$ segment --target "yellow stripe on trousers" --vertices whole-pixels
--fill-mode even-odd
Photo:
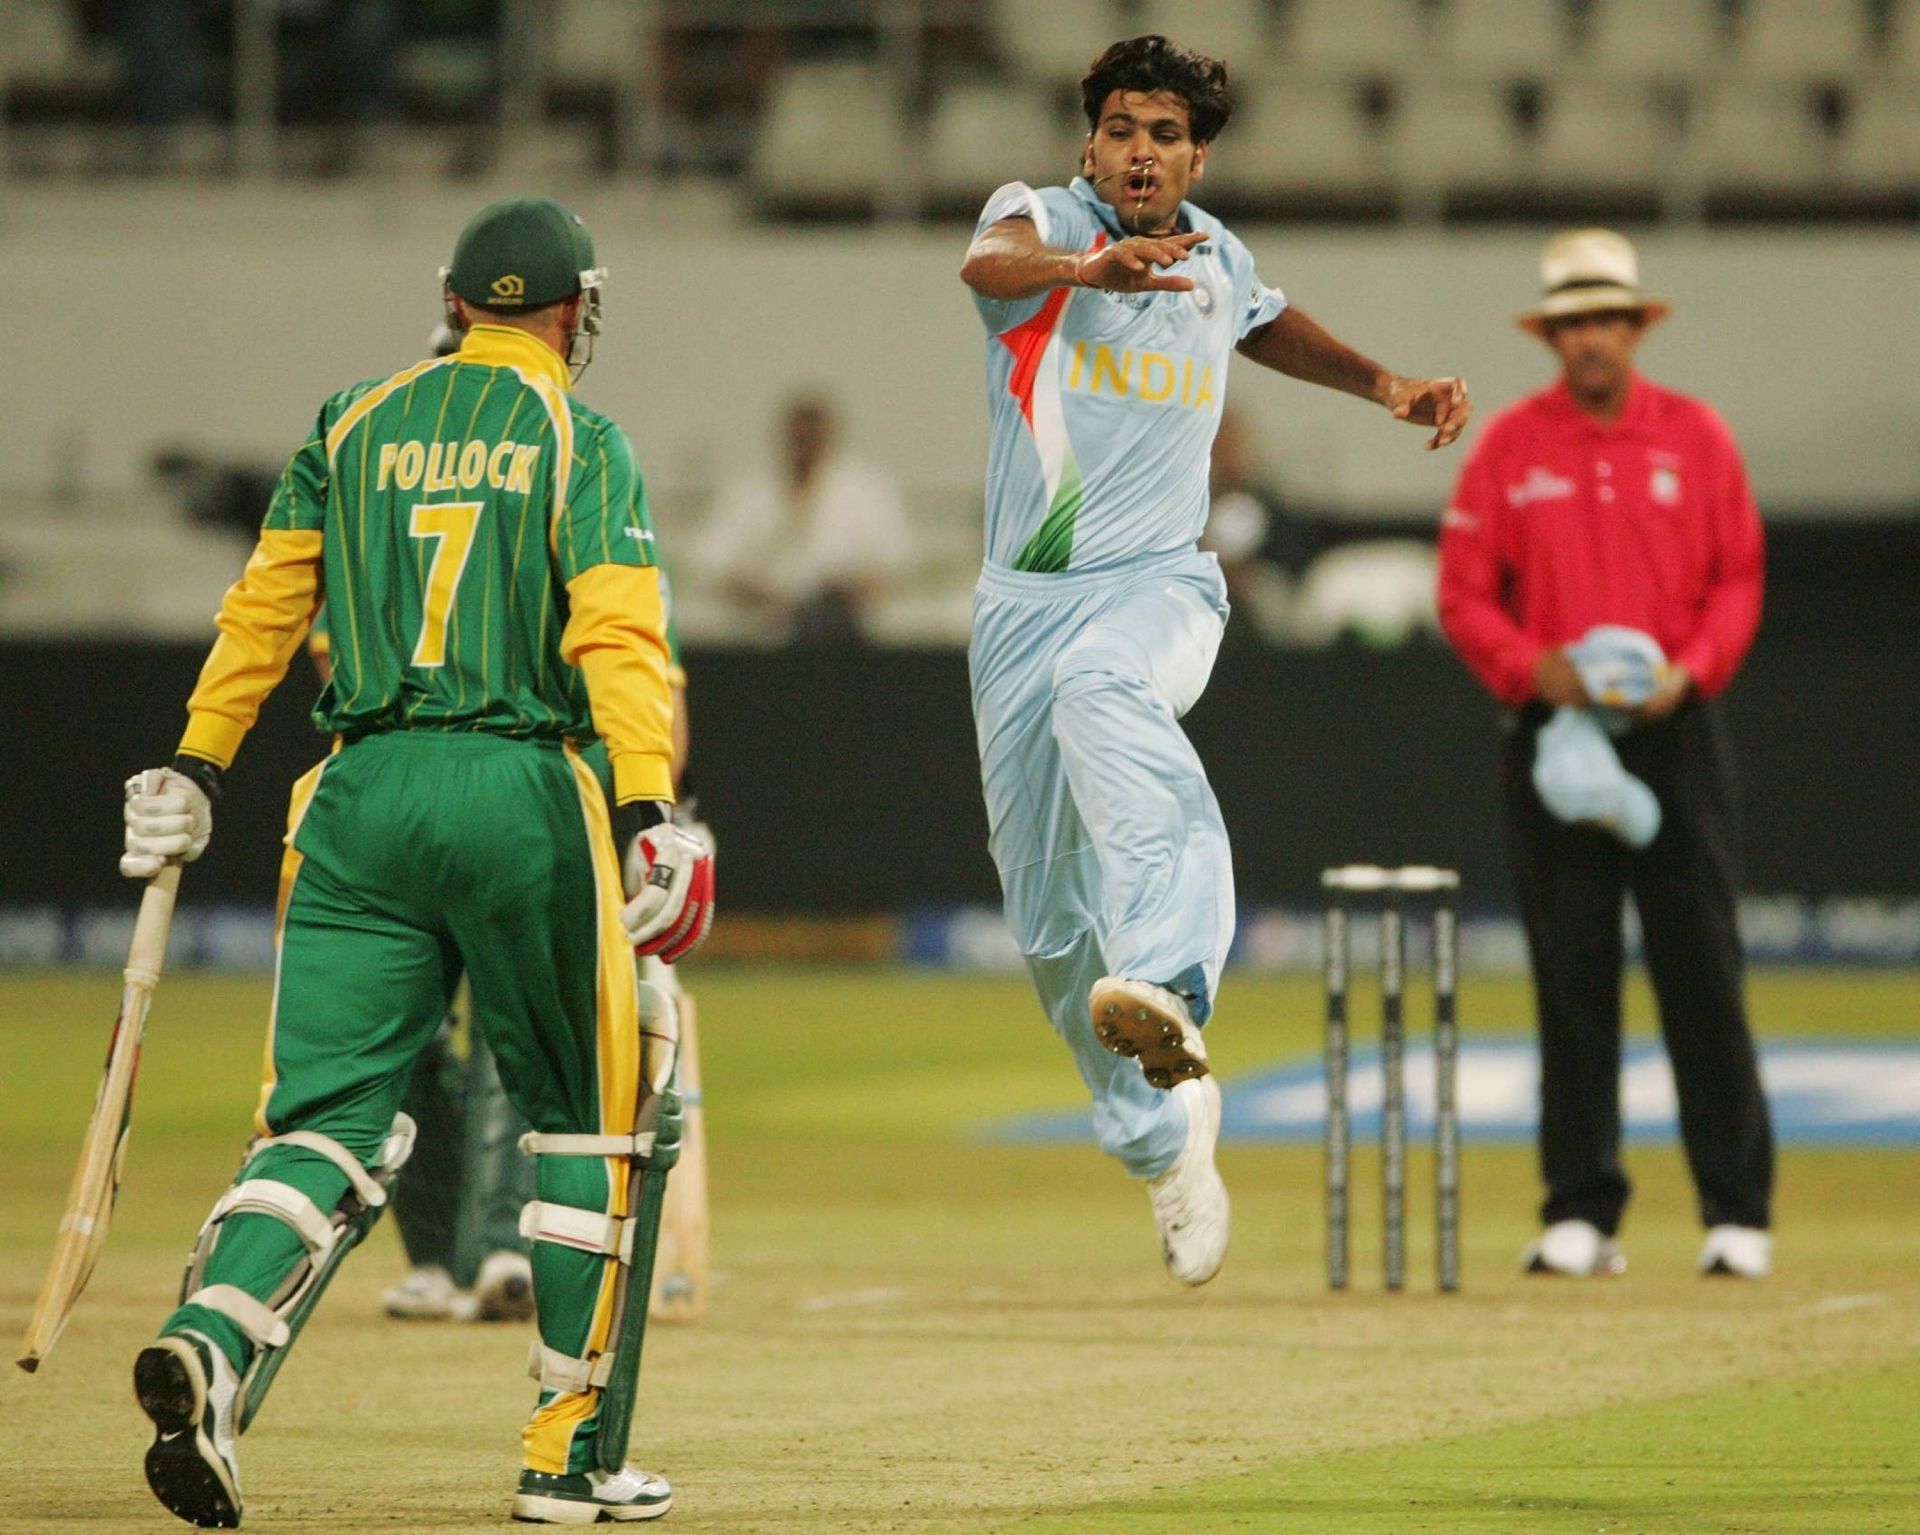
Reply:
[[[598,1134],[632,1134],[637,1116],[640,1067],[637,974],[633,953],[618,917],[625,897],[604,794],[598,781],[570,746],[566,754],[578,788],[594,872],[597,940],[596,1026],[599,1114]],[[566,1474],[573,1433],[598,1405],[599,1388],[579,1393],[560,1393],[537,1409],[522,1433],[527,1468],[552,1474]],[[594,1359],[610,1345],[620,1265],[615,1259],[605,1261],[588,1335],[584,1357]],[[609,1188],[608,1213],[617,1217],[628,1215],[629,1164],[625,1158],[609,1158],[606,1162]],[[634,1293],[628,1304],[646,1305],[647,1297]]]
[[[261,1137],[274,1134],[267,1118],[267,1108],[277,1082],[274,1050],[281,983],[282,956],[287,916],[297,878],[304,860],[294,845],[296,835],[329,761],[329,756],[296,781],[291,793],[277,901],[274,942],[276,960],[273,992],[263,1055],[262,1086],[254,1120],[255,1130]]]

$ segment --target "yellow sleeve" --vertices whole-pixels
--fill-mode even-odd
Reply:
[[[580,668],[585,677],[594,726],[606,744],[613,772],[615,803],[622,804],[644,799],[671,802],[675,799],[671,773],[673,708],[668,680],[669,658],[659,574],[656,567],[603,563],[584,569],[567,584],[572,610],[561,640],[563,658]]]
[[[189,723],[177,750],[228,767],[267,696],[281,682],[319,607],[323,534],[317,530],[264,529],[242,576],[226,593],[216,622],[220,632],[188,703]]]

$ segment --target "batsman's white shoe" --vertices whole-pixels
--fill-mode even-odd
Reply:
[[[1733,1225],[1718,1225],[1709,1229],[1698,1262],[1699,1271],[1705,1275],[1757,1279],[1766,1277],[1771,1271],[1771,1235],[1767,1230]]]
[[[523,1469],[511,1516],[517,1522],[560,1524],[584,1524],[649,1520],[665,1515],[672,1507],[671,1487],[665,1478],[629,1465],[615,1475],[596,1470],[576,1475],[554,1475]]]
[[[1590,1222],[1575,1219],[1557,1222],[1547,1227],[1539,1238],[1527,1248],[1523,1256],[1525,1272],[1579,1277],[1614,1276],[1625,1273],[1626,1260],[1616,1241],[1605,1236]]]
[[[1169,1274],[1187,1285],[1198,1286],[1211,1280],[1222,1267],[1230,1236],[1230,1204],[1225,1185],[1213,1161],[1221,1124],[1221,1097],[1217,1083],[1209,1076],[1180,1082],[1170,1090],[1185,1106],[1189,1120],[1185,1144],[1172,1166],[1147,1184]]]
[[[534,1314],[531,1264],[527,1256],[518,1252],[502,1250],[492,1253],[482,1263],[471,1291],[461,1298],[460,1316],[462,1320],[483,1321],[522,1321],[531,1319]]]
[[[1200,1029],[1193,1023],[1187,1003],[1173,991],[1153,983],[1106,976],[1094,984],[1089,998],[1094,1035],[1105,1048],[1119,1055],[1138,1058],[1147,1081],[1156,1088],[1171,1089],[1178,1082],[1206,1076],[1209,1067]]]
[[[387,1315],[396,1319],[437,1321],[457,1318],[461,1311],[462,1293],[455,1285],[448,1271],[438,1264],[415,1267],[400,1283],[388,1289],[383,1296],[383,1305]]]
[[[156,1497],[172,1514],[199,1527],[232,1528],[239,1526],[243,1508],[235,1455],[234,1405],[239,1375],[220,1348],[199,1333],[187,1332],[162,1338],[139,1353],[133,1374],[136,1398],[157,1431],[145,1459],[146,1476]]]

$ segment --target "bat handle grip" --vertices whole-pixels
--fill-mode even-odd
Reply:
[[[180,864],[168,863],[146,884],[123,976],[126,983],[151,988],[157,984],[164,962],[170,925],[181,874]]]

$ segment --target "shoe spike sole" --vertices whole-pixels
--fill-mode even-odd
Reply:
[[[1096,1037],[1106,1049],[1123,1056],[1139,1059],[1145,1079],[1156,1089],[1168,1090],[1179,1081],[1208,1075],[1207,1061],[1191,1052],[1181,1022],[1135,997],[1109,996],[1097,999],[1093,1006],[1093,1025]]]

